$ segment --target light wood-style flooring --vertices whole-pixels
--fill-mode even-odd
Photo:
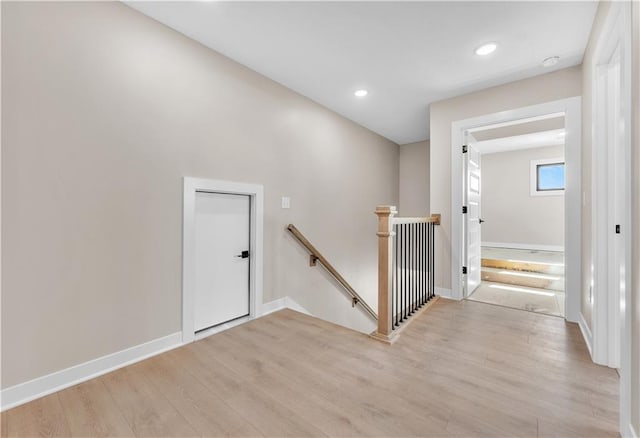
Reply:
[[[483,280],[480,284],[467,299],[480,302],[538,313],[560,317],[564,317],[565,292],[552,290],[484,281]]]
[[[613,370],[592,364],[578,328],[558,318],[468,301],[457,302],[441,299],[414,321],[391,347],[363,335],[290,310],[281,311],[7,411],[2,414],[2,436],[327,436],[589,437],[618,436],[618,377]]]

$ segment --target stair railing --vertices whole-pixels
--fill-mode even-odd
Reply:
[[[375,320],[379,319],[376,313],[338,272],[328,261],[293,224],[289,224],[286,229],[306,248],[310,255],[310,266],[315,266],[318,261],[327,271],[344,289],[350,296],[352,300],[352,306],[359,305]]]
[[[397,211],[395,206],[377,206],[375,213],[378,217],[378,259],[378,327],[374,337],[390,342],[399,329],[435,298],[435,226],[440,224],[440,214],[424,217],[396,217]]]

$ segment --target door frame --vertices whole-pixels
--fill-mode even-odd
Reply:
[[[262,185],[219,180],[188,177],[183,178],[183,255],[182,308],[182,342],[186,344],[196,339],[194,326],[195,294],[195,208],[196,192],[209,192],[229,194],[248,195],[250,199],[250,244],[251,254],[250,258],[249,279],[250,283],[249,292],[249,320],[261,315],[263,300],[263,233],[264,211],[264,190]]]
[[[591,236],[592,240],[593,328],[593,359],[596,363],[620,368],[620,429],[623,437],[630,424],[631,320],[631,303],[632,242],[632,195],[631,106],[631,2],[611,2],[601,32],[588,67],[592,75],[592,100],[591,112],[593,123],[592,144],[592,183],[593,191]],[[623,144],[625,160],[625,195],[621,228],[625,246],[623,263],[625,267],[623,281],[626,286],[621,296],[610,292],[612,285],[612,272],[616,267],[609,264],[609,248],[614,247],[615,235],[610,227],[614,222],[613,212],[608,209],[609,196],[612,183],[609,168],[609,144],[606,137],[607,123],[601,104],[607,99],[608,95],[605,90],[606,80],[601,73],[603,67],[607,65],[616,48],[619,48],[621,81],[620,80],[621,112],[620,116],[624,126]]]
[[[537,120],[565,115],[565,155],[566,177],[565,204],[565,309],[565,320],[578,323],[580,316],[581,278],[581,122],[581,97],[577,96],[470,118],[453,122],[451,130],[451,253],[451,282],[453,299],[463,299],[463,286],[462,261],[463,251],[463,222],[462,218],[463,192],[463,164],[461,148],[467,131],[471,133],[482,128],[506,126],[518,121]]]

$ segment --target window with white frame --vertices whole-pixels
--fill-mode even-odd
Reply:
[[[563,157],[558,158],[531,160],[531,196],[553,196],[564,195],[565,187],[565,162]]]

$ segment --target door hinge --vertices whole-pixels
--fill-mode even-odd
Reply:
[[[462,151],[463,155],[465,152],[466,154],[468,150],[468,146],[466,145],[462,145]]]
[[[467,206],[463,206],[462,208],[462,212],[463,214],[467,214],[468,210],[468,207]]]
[[[621,227],[618,223],[616,226],[615,224],[615,232],[616,234],[620,234],[621,232]]]
[[[462,268],[462,274],[467,274],[467,268],[468,267],[464,266]]]

